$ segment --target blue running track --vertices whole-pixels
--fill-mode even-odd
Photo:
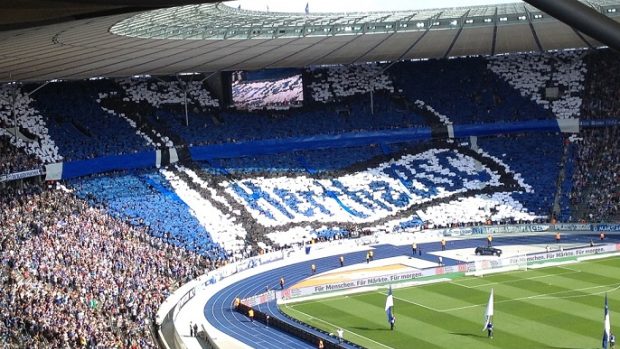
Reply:
[[[248,318],[232,310],[231,306],[235,297],[245,298],[262,293],[269,287],[269,289],[279,289],[279,277],[284,277],[289,286],[311,276],[310,266],[313,262],[317,267],[317,272],[321,273],[339,268],[338,255],[289,265],[265,272],[248,278],[227,287],[214,294],[204,307],[204,314],[207,320],[216,328],[226,334],[236,338],[254,348],[316,348],[316,344],[309,343],[288,334],[267,326],[259,322],[250,322]],[[548,233],[543,235],[494,237],[494,246],[522,244],[544,244],[555,245],[554,234]],[[374,247],[374,258],[377,259],[407,255],[411,255],[411,246],[378,245]],[[596,243],[599,238],[598,233],[585,233],[581,234],[563,234],[562,243],[581,243],[588,244],[592,239]],[[447,243],[447,249],[473,248],[480,245],[486,245],[486,236],[479,239],[454,240]],[[260,311],[299,327],[304,326],[287,318],[279,311],[275,302],[270,302],[257,307]],[[437,256],[426,253],[440,250],[440,242],[417,244],[423,252],[422,256],[416,257],[437,263]],[[344,254],[346,265],[365,262],[366,251]],[[620,235],[608,234],[605,243],[620,241]],[[308,331],[318,333],[326,340],[334,342],[334,339],[309,327],[303,327]],[[447,265],[458,264],[457,260],[444,257],[443,262]],[[356,348],[351,346],[343,346],[347,348]]]

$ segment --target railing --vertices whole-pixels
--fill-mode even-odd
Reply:
[[[280,251],[247,259],[230,264],[201,276],[182,286],[163,302],[157,314],[156,325],[159,329],[159,335],[166,349],[182,349],[186,348],[180,335],[174,326],[174,321],[181,310],[196,294],[197,288],[217,283],[226,278],[233,275],[273,261],[284,259],[284,252]],[[497,225],[451,228],[431,229],[420,231],[415,235],[426,234],[436,236],[483,236],[487,234],[498,234],[539,233],[557,231],[563,232],[580,231],[607,232],[620,232],[620,223],[602,223],[598,224],[582,223],[566,223],[550,224],[542,223],[540,224]],[[208,348],[220,348],[209,335],[203,328]],[[387,234],[386,238],[390,237],[395,234]]]
[[[165,300],[158,310],[156,320],[156,325],[159,329],[158,334],[166,349],[181,349],[185,348],[183,341],[174,324],[174,322],[182,309],[195,295],[198,288],[217,283],[223,279],[235,274],[264,264],[282,259],[284,255],[284,251],[277,251],[232,263],[203,275],[183,285]],[[205,330],[205,340],[210,347],[215,349],[219,348]]]

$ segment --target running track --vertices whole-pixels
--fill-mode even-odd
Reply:
[[[309,343],[258,322],[250,322],[247,317],[232,310],[231,305],[235,297],[246,298],[264,292],[266,288],[273,289],[279,289],[279,277],[284,277],[288,286],[311,276],[310,267],[312,263],[316,264],[318,273],[324,272],[339,268],[338,255],[316,259],[312,261],[306,261],[274,269],[248,278],[227,287],[214,294],[205,305],[204,314],[207,320],[220,331],[243,342],[255,348],[316,348],[316,344]],[[555,243],[553,234],[547,233],[545,235],[494,237],[494,246],[520,244],[548,244],[552,247]],[[406,255],[411,255],[411,246],[378,245],[374,247],[374,258],[378,259]],[[486,237],[478,239],[472,239],[448,241],[447,249],[473,248],[479,245],[486,245]],[[259,310],[268,314],[273,318],[278,318],[299,327],[303,326],[287,318],[280,313],[274,301],[258,306]],[[584,233],[582,234],[563,234],[562,242],[569,243],[581,242],[587,244],[591,239],[598,242],[598,233]],[[432,242],[417,245],[423,252],[422,256],[416,257],[437,263],[437,256],[426,253],[440,250],[440,242]],[[366,250],[352,253],[345,254],[345,264],[365,263]],[[606,242],[620,242],[620,235],[607,234]],[[320,334],[325,340],[334,342],[332,338],[306,326],[306,330]],[[444,264],[449,265],[458,264],[457,260],[444,257]],[[350,346],[344,348],[356,348]]]

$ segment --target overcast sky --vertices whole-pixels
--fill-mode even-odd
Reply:
[[[307,3],[310,12],[355,12],[409,10],[435,8],[441,8],[483,5],[520,2],[519,0],[496,0],[492,1],[486,0],[240,0],[226,2],[229,6],[236,7],[241,4],[241,9],[265,11],[269,7],[269,11],[286,12],[303,12]]]

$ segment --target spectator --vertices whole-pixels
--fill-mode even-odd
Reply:
[[[0,195],[0,265],[8,276],[0,283],[0,337],[7,346],[59,348],[85,346],[96,348],[128,347],[136,345],[142,348],[156,348],[149,331],[158,307],[171,292],[182,284],[203,273],[207,265],[203,257],[167,244],[161,240],[148,235],[148,229],[132,227],[109,216],[103,211],[91,208],[83,201],[60,189],[45,189],[31,184],[21,189],[2,189]]]

